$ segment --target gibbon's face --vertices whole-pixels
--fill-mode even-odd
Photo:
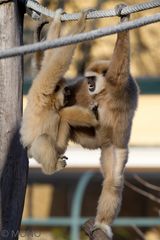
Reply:
[[[94,95],[98,94],[105,89],[105,79],[103,75],[104,74],[101,74],[93,72],[87,72],[86,71],[85,76],[87,80],[88,86],[88,91],[90,95]]]

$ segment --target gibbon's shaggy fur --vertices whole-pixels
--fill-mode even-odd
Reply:
[[[119,211],[121,203],[123,186],[123,176],[125,165],[128,159],[128,144],[130,136],[132,123],[138,100],[138,88],[136,83],[130,75],[130,53],[129,32],[125,31],[118,34],[113,54],[111,61],[96,61],[90,64],[86,70],[85,74],[86,80],[76,82],[70,86],[71,94],[77,104],[89,108],[91,104],[96,112],[97,110],[99,121],[99,126],[95,128],[73,127],[70,130],[69,138],[76,143],[78,143],[85,148],[92,149],[101,148],[101,167],[104,178],[102,191],[99,199],[95,224],[95,228],[100,228],[107,233],[109,237],[112,238],[112,232],[110,226],[117,215]],[[66,138],[62,137],[58,137],[58,144],[65,147],[68,141],[67,135]],[[59,129],[58,135],[62,136],[61,132],[67,132],[63,123]],[[119,5],[115,8],[118,12],[122,9],[124,5]],[[121,21],[128,21],[129,16],[121,17]]]
[[[41,64],[43,59],[44,53],[44,51],[40,51],[40,50],[36,52],[35,51],[34,57],[32,59],[32,70],[35,75],[36,75],[41,68]],[[42,18],[38,23],[36,27],[36,30],[34,32],[34,42],[38,42],[43,40],[44,39],[45,41],[45,36],[43,39],[41,35],[42,35],[42,31],[45,25],[48,24],[49,24],[49,19],[48,21],[45,17],[45,19]]]
[[[132,122],[137,105],[139,92],[136,83],[130,75],[130,51],[129,32],[124,30],[124,32],[118,33],[113,55],[110,61],[102,60],[104,61],[98,60],[89,65],[85,72],[85,78],[75,81],[71,81],[68,85],[70,92],[69,105],[73,103],[80,106],[89,108],[93,107],[93,110],[99,118],[99,125],[96,127],[82,127],[84,126],[75,127],[65,123],[64,119],[61,117],[61,123],[58,132],[57,145],[61,147],[63,153],[65,150],[69,139],[79,144],[85,148],[92,149],[101,148],[101,157],[100,159],[102,172],[104,177],[102,192],[98,204],[95,224],[95,228],[99,228],[106,232],[106,234],[112,239],[112,232],[110,226],[117,215],[119,211],[122,197],[124,168],[128,158],[128,146],[131,130]],[[119,5],[116,7],[116,11],[120,12],[125,5]],[[128,21],[129,16],[121,17],[121,21]]]
[[[69,124],[72,126],[97,126],[97,121],[93,112],[80,106],[74,106],[63,108],[65,106],[68,96],[64,78],[63,80],[64,73],[68,70],[76,45],[71,45],[51,50],[47,50],[44,54],[40,70],[33,83],[28,95],[28,103],[23,116],[21,130],[20,129],[22,143],[24,147],[27,147],[29,156],[35,158],[38,162],[42,164],[43,171],[48,174],[50,174],[65,167],[65,158],[60,155],[64,153],[61,146],[57,145],[58,129],[62,123],[69,128]],[[52,40],[59,37],[61,32],[61,22],[60,17],[63,10],[57,10],[54,20],[51,24],[47,36],[47,40]],[[86,18],[87,12],[83,12],[79,20],[71,30],[68,35],[79,33],[83,31],[85,27]],[[64,131],[61,135],[65,135]],[[61,118],[63,121],[59,122]]]

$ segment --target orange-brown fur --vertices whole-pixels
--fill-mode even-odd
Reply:
[[[44,54],[40,70],[34,80],[28,95],[28,103],[23,116],[21,130],[21,140],[24,147],[27,147],[29,155],[37,160],[37,161],[42,164],[43,171],[49,174],[64,167],[65,165],[65,159],[59,155],[64,153],[64,150],[61,146],[57,145],[58,129],[64,123],[66,127],[69,123],[73,126],[97,126],[97,121],[93,113],[89,110],[79,106],[73,106],[63,109],[64,105],[65,87],[65,82],[63,79],[64,73],[68,70],[76,45],[71,45],[53,50],[47,50]],[[54,21],[52,22],[47,35],[47,40],[52,40],[59,37],[61,32],[61,23],[60,19],[61,11],[57,10]],[[68,34],[75,34],[85,30],[86,12],[84,12],[76,25],[71,30]],[[63,121],[59,122],[61,118]],[[58,91],[56,90],[58,85]],[[62,133],[64,136],[65,132]]]

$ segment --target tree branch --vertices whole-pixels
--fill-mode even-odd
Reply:
[[[125,185],[134,191],[142,195],[155,202],[159,204],[160,204],[160,199],[155,196],[154,195],[143,190],[137,187],[125,180]]]
[[[136,174],[135,173],[134,177],[137,181],[146,187],[153,190],[158,191],[160,192],[160,187],[157,186],[150,183],[143,179],[139,176]]]
[[[133,225],[132,228],[134,229],[138,236],[140,236],[142,240],[145,240],[145,235],[143,233],[137,226]]]

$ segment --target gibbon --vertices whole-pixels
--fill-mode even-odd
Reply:
[[[102,192],[98,204],[95,225],[95,229],[99,228],[106,232],[106,234],[112,239],[112,232],[110,226],[117,215],[119,211],[122,197],[123,179],[124,168],[128,158],[128,144],[130,136],[133,117],[137,106],[139,90],[136,83],[130,74],[130,53],[129,32],[125,31],[118,34],[112,58],[110,61],[95,61],[89,65],[85,72],[85,78],[77,81],[71,81],[67,86],[70,92],[70,95],[68,105],[75,104],[90,109],[92,106],[92,109],[96,114],[100,124],[96,127],[92,127],[74,126],[65,121],[63,117],[60,119],[60,123],[58,131],[57,146],[61,147],[61,152],[65,151],[69,139],[81,145],[85,148],[92,149],[101,148],[101,157],[100,159],[102,172],[104,177]],[[121,5],[116,6],[116,11],[120,13],[122,9],[125,5]],[[128,20],[129,16],[120,17],[122,22]],[[68,108],[63,108],[64,110]]]
[[[136,83],[130,74],[130,52],[129,31],[119,32],[117,36],[117,39],[112,57],[110,61],[101,60],[91,63],[85,71],[85,79],[75,82],[68,86],[71,92],[70,102],[74,98],[75,103],[81,106],[90,108],[93,105],[93,111],[97,112],[99,126],[90,128],[82,127],[70,127],[70,129],[65,129],[65,125],[61,124],[58,132],[59,136],[62,136],[62,132],[69,133],[69,136],[58,137],[58,145],[65,147],[67,144],[69,138],[74,142],[79,144],[85,148],[92,149],[101,148],[101,154],[100,160],[101,164],[101,168],[104,178],[102,191],[98,203],[95,225],[94,229],[99,228],[106,232],[109,237],[112,238],[111,224],[119,212],[122,197],[124,170],[128,157],[128,144],[130,136],[133,117],[137,106],[139,90]],[[116,11],[120,13],[122,9],[125,5],[121,4],[116,7]],[[129,16],[121,17],[121,22],[128,21]]]
[[[60,119],[63,118],[63,124],[68,127],[68,123],[72,126],[97,126],[97,121],[95,115],[91,110],[83,108],[82,106],[73,106],[64,108],[68,99],[68,88],[63,77],[66,71],[68,70],[76,45],[71,45],[51,50],[47,50],[44,54],[40,70],[34,80],[28,95],[28,102],[23,117],[20,132],[22,145],[27,148],[29,156],[35,158],[38,162],[42,164],[43,171],[48,174],[50,174],[65,167],[66,164],[65,157],[61,155],[63,148],[57,145],[58,129],[61,124]],[[54,20],[51,24],[47,36],[47,40],[52,40],[59,37],[61,32],[61,22],[60,18],[63,10],[57,10]],[[79,33],[83,31],[85,27],[86,17],[88,11],[82,12],[82,13],[80,18],[76,25],[72,28],[68,35]],[[65,135],[64,131],[61,135]]]
[[[42,41],[46,38],[44,36],[42,39],[42,31],[45,25],[48,24],[49,24],[49,19],[43,18],[38,22],[38,23],[34,32],[34,41],[35,43],[41,41]],[[41,68],[41,64],[43,59],[44,53],[44,51],[40,51],[40,50],[36,52],[35,51],[34,57],[32,59],[32,70],[35,75],[36,75]]]

